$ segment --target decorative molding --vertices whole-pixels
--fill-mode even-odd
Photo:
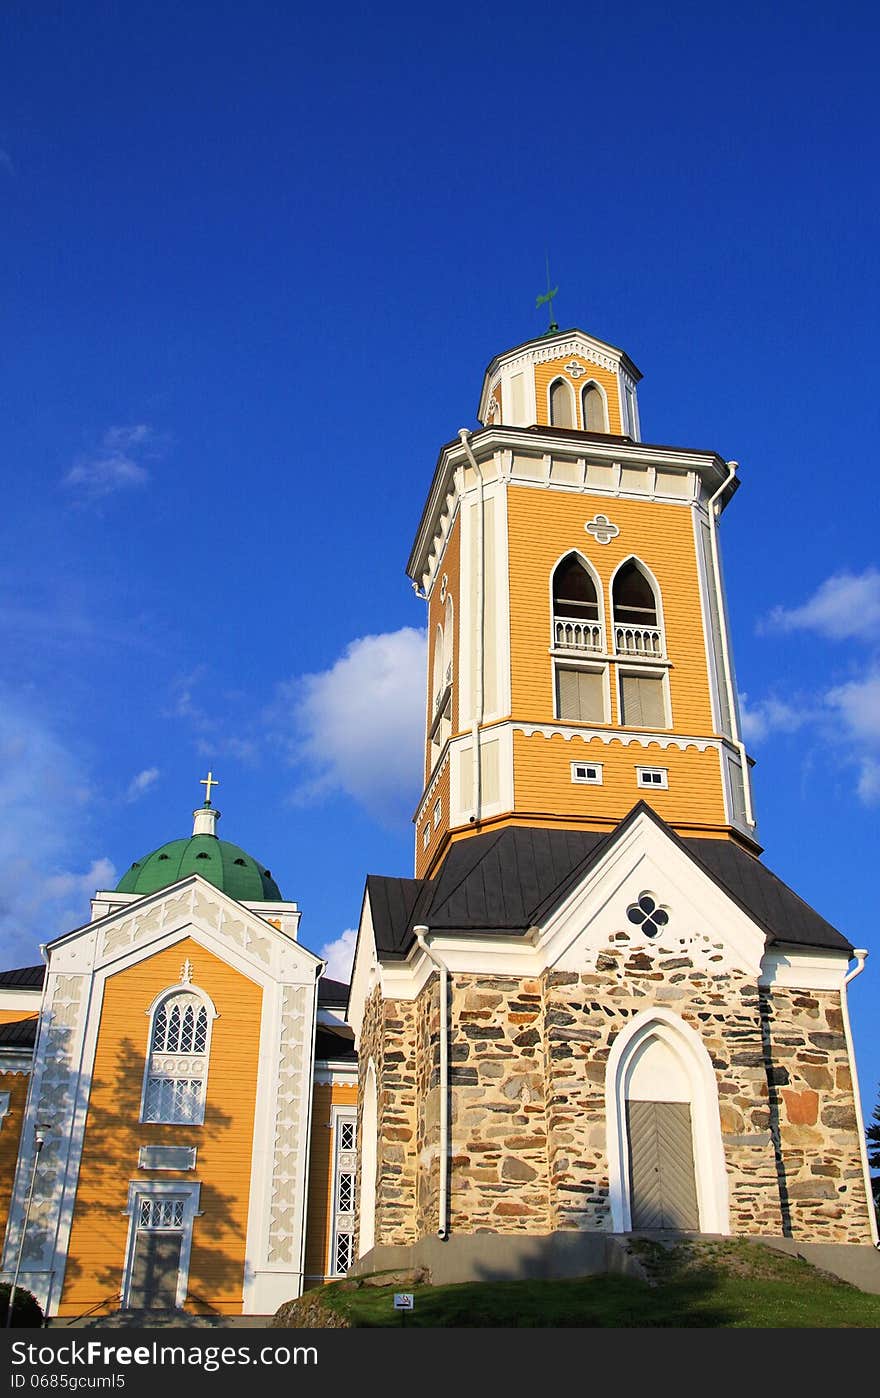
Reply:
[[[580,338],[571,338],[561,342],[555,341],[543,346],[533,346],[516,357],[505,361],[503,367],[508,374],[513,373],[526,364],[546,364],[557,360],[578,357],[616,374],[621,370],[620,359],[597,349]]]
[[[138,1169],[180,1171],[190,1171],[196,1168],[197,1147],[153,1144],[139,1146],[138,1161]]]
[[[719,740],[700,738],[689,736],[631,733],[623,731],[588,728],[571,728],[545,724],[528,724],[516,722],[512,726],[514,731],[520,732],[529,737],[537,734],[549,739],[557,736],[567,741],[577,737],[587,742],[599,739],[606,745],[617,742],[626,747],[634,743],[646,748],[655,745],[663,748],[674,747],[683,751],[691,747],[703,752],[708,750],[719,751],[724,744]]]
[[[302,1241],[302,1210],[297,1206],[305,1183],[301,1177],[305,1138],[309,1117],[308,1091],[304,1091],[304,1071],[309,1068],[312,1026],[308,1003],[309,987],[287,985],[283,990],[277,1088],[267,1261],[270,1265],[299,1266]]]
[[[620,530],[604,513],[597,513],[592,519],[584,524],[585,531],[593,537],[598,544],[607,545],[620,534]]]
[[[589,371],[574,358],[564,365],[564,371],[577,381]]]

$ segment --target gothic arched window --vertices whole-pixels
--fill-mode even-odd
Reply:
[[[572,391],[568,383],[561,379],[557,379],[551,384],[549,393],[550,423],[553,427],[570,428],[575,428],[573,396]]]
[[[595,383],[589,383],[584,388],[582,394],[582,409],[584,430],[603,433],[608,431],[604,394]]]
[[[159,998],[152,1006],[149,1045],[145,1075],[141,1120],[145,1122],[159,1123],[201,1124],[203,1120],[213,1006],[198,990],[186,985],[173,989]]]
[[[553,633],[554,644],[557,648],[599,651],[604,649],[603,631],[598,592],[595,580],[577,553],[572,552],[562,559],[554,571],[552,583]]]
[[[619,569],[614,579],[612,594],[613,615],[616,624],[644,627],[658,627],[657,603],[652,585],[636,561],[631,559]]]

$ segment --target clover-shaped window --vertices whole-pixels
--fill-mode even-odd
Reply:
[[[647,937],[653,938],[659,935],[662,930],[669,923],[669,914],[667,909],[659,905],[655,897],[651,892],[643,891],[636,902],[627,907],[627,916],[630,922],[640,927]]]

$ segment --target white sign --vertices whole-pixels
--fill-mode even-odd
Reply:
[[[411,1293],[394,1293],[394,1309],[405,1311],[414,1311],[414,1295]]]

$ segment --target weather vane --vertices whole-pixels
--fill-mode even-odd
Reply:
[[[559,328],[558,323],[555,321],[553,313],[553,299],[558,292],[558,286],[551,289],[550,283],[549,262],[549,256],[546,257],[547,290],[546,294],[541,295],[536,298],[536,309],[539,309],[543,304],[548,304],[549,324],[547,334],[558,332]]]

